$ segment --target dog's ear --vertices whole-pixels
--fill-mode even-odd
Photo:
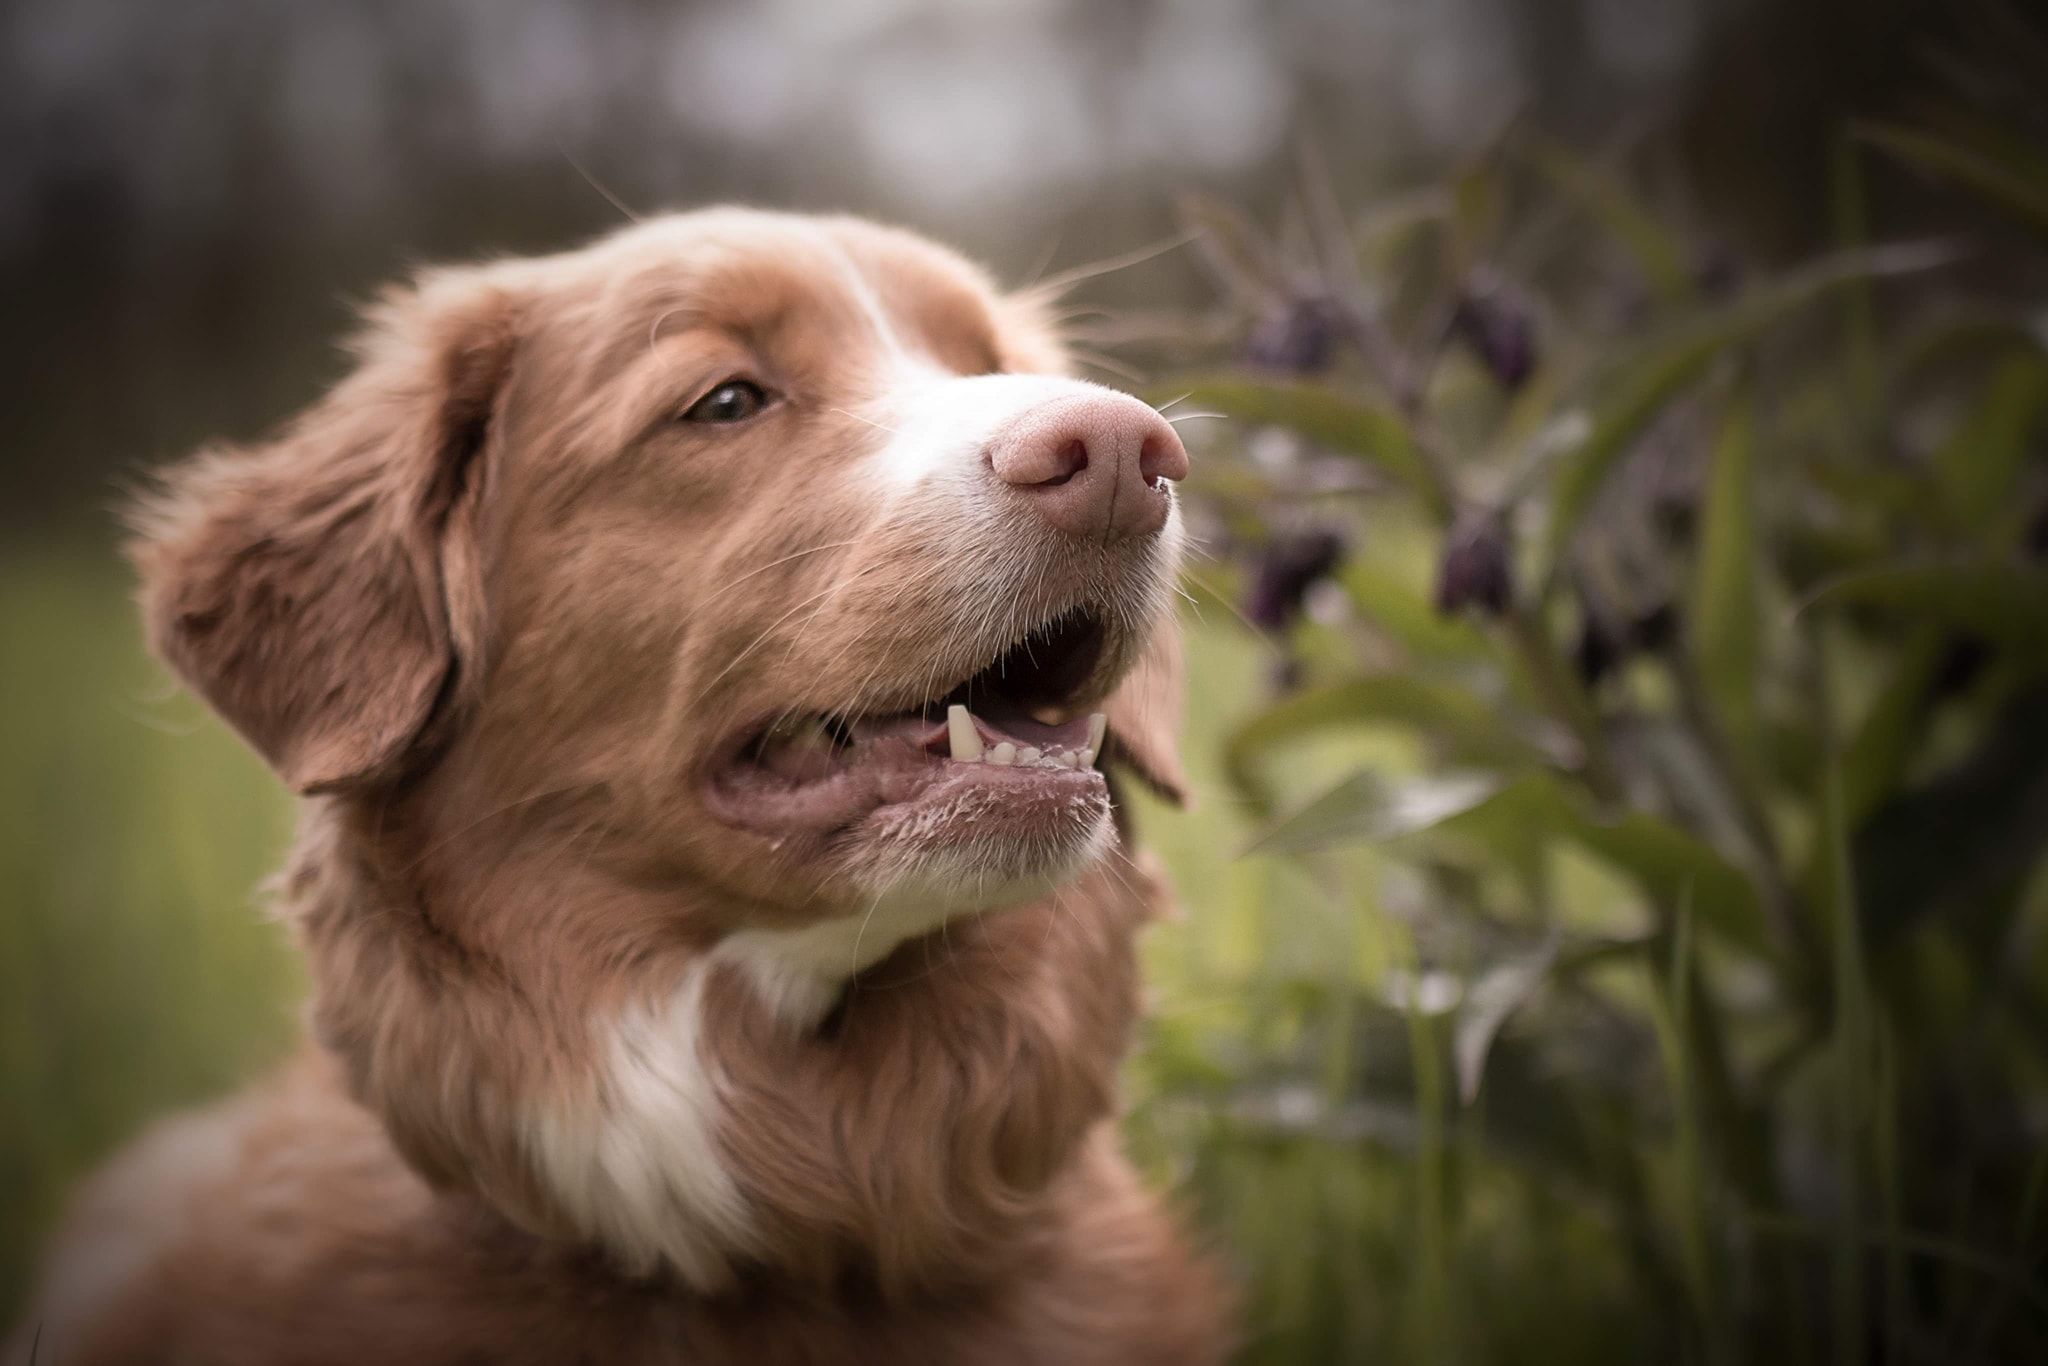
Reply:
[[[1187,781],[1179,759],[1178,742],[1182,718],[1185,668],[1178,624],[1168,618],[1150,633],[1138,661],[1104,706],[1108,724],[1110,762],[1126,765],[1153,789],[1177,805],[1187,804]]]
[[[352,374],[268,445],[206,452],[171,472],[136,512],[130,554],[140,573],[142,610],[151,647],[295,788],[303,793],[351,789],[398,773],[480,644],[483,625],[473,521],[493,419],[516,347],[519,300],[484,271],[451,271],[390,291],[367,315]]]

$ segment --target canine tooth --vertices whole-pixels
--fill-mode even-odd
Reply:
[[[1078,767],[1080,756],[1078,752],[1072,751],[1061,751],[1053,753],[1048,756],[1054,764],[1062,768],[1071,769]]]
[[[966,706],[954,704],[948,707],[947,720],[951,759],[961,762],[977,762],[983,759],[984,747]]]
[[[1035,747],[1025,746],[1016,751],[1016,760],[1019,765],[1035,765],[1041,760],[1042,751]]]
[[[1000,766],[1008,766],[1013,764],[1017,757],[1017,749],[1011,742],[999,742],[987,752],[987,762]]]
[[[1100,755],[1106,735],[1107,723],[1106,714],[1098,712],[1090,715],[1087,741],[1085,747],[1089,763],[1093,763],[1095,756]]]

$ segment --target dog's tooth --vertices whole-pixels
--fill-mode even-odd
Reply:
[[[1090,715],[1087,741],[1083,751],[1087,762],[1092,765],[1096,757],[1100,754],[1106,737],[1107,723],[1106,714],[1098,712]]]
[[[1036,765],[1040,760],[1042,751],[1032,746],[1024,746],[1016,751],[1016,762],[1020,765]]]
[[[1000,766],[1010,766],[1016,761],[1017,755],[1016,746],[1009,742],[999,742],[989,750],[986,757],[988,762]]]
[[[1057,766],[1066,769],[1078,768],[1080,756],[1078,752],[1072,751],[1059,751],[1048,754],[1048,758]]]
[[[948,707],[947,720],[951,759],[960,762],[980,762],[984,755],[984,746],[966,706],[955,704]]]

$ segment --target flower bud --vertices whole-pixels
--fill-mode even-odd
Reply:
[[[1261,628],[1273,631],[1284,630],[1301,615],[1306,597],[1313,586],[1325,578],[1340,564],[1347,549],[1344,538],[1334,531],[1318,530],[1277,538],[1262,553],[1243,607],[1246,617]]]
[[[1510,392],[1518,389],[1535,369],[1537,362],[1533,305],[1521,290],[1496,272],[1481,268],[1473,272],[1450,320],[1452,334],[1468,345],[1499,384]]]
[[[1320,295],[1297,295],[1281,299],[1264,313],[1253,327],[1247,339],[1244,353],[1247,363],[1258,368],[1286,374],[1307,375],[1326,371],[1332,363],[1340,331],[1339,309],[1333,300]]]
[[[1434,596],[1437,610],[1448,617],[1470,607],[1483,616],[1497,617],[1507,609],[1513,598],[1512,568],[1507,526],[1497,511],[1481,511],[1464,513],[1447,536]]]
[[[1580,627],[1572,655],[1574,670],[1588,688],[1594,688],[1628,656],[1632,643],[1618,627],[1609,614],[1582,601]]]
[[[1692,265],[1692,278],[1695,288],[1707,299],[1720,301],[1732,298],[1740,291],[1743,281],[1742,263],[1732,250],[1721,244],[1710,244],[1696,253]]]

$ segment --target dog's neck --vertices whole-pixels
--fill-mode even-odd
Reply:
[[[889,1293],[970,1277],[1012,1252],[1019,1227],[1112,1106],[1112,1082],[1136,1003],[1131,938],[1158,899],[1158,884],[1118,848],[1072,886],[1033,904],[930,929],[914,921],[745,928],[748,908],[663,880],[632,876],[515,825],[461,842],[407,824],[403,810],[330,799],[311,803],[281,895],[311,961],[319,1040],[339,1059],[352,1093],[382,1119],[400,1153],[435,1185],[473,1191],[520,1226],[547,1237],[602,1246],[627,1275],[672,1274],[698,1290],[715,1290],[761,1266],[819,1281],[857,1275]]]

